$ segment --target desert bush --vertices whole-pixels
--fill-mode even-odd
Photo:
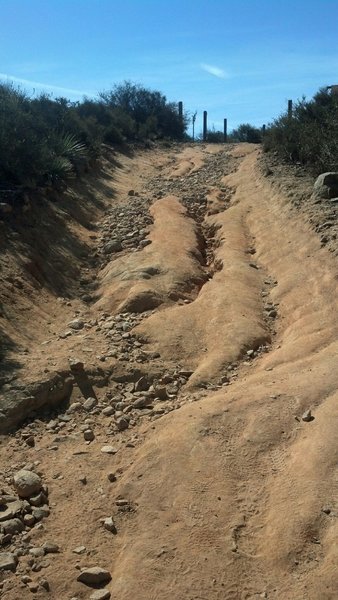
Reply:
[[[261,143],[262,137],[261,129],[255,127],[248,123],[244,123],[240,125],[229,134],[228,139],[230,142],[236,142]]]
[[[274,151],[284,160],[305,165],[315,176],[321,172],[338,169],[338,95],[331,94],[328,90],[320,89],[309,102],[304,98],[297,102],[291,115],[283,114],[269,125],[264,136],[264,150],[269,151]]]

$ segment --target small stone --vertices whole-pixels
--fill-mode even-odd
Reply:
[[[84,322],[80,319],[75,319],[67,324],[72,329],[77,330],[79,330],[83,329],[84,325]]]
[[[118,450],[112,446],[106,445],[101,448],[101,451],[102,453],[111,454],[113,455],[117,453]]]
[[[314,418],[312,415],[311,410],[308,410],[304,412],[302,416],[302,420],[306,422],[309,422],[315,419]]]
[[[97,404],[97,400],[94,398],[90,397],[88,398],[87,398],[83,404],[83,408],[88,412],[94,408]]]
[[[108,531],[114,534],[118,533],[114,522],[112,517],[107,517],[109,518],[104,519],[103,523],[103,527]]]
[[[55,543],[47,541],[47,542],[44,543],[42,547],[44,550],[46,554],[50,554],[59,553],[60,549],[58,545]]]
[[[35,472],[24,470],[22,470],[17,472],[14,476],[14,487],[16,491],[21,498],[26,498],[31,496],[41,491],[42,483],[41,479]]]
[[[37,583],[33,582],[29,582],[27,588],[33,593],[39,592],[38,591],[39,587]],[[35,570],[34,568],[33,570]]]
[[[84,485],[88,484],[87,483],[87,477],[85,475],[81,475],[79,479],[80,482]]]
[[[328,507],[323,507],[322,510],[322,512],[326,514],[327,515],[329,515],[331,513],[331,509]]]
[[[77,578],[77,581],[81,582],[87,585],[97,585],[109,582],[111,579],[111,575],[109,571],[98,566],[86,569],[81,572]]]
[[[45,552],[43,548],[41,547],[34,547],[36,548],[31,548],[28,553],[35,557],[43,557],[45,554]]]
[[[32,436],[30,436],[25,439],[25,443],[30,447],[34,447],[35,445],[35,441],[34,436],[30,435]]]
[[[17,557],[13,554],[9,552],[3,552],[1,553],[0,554],[0,571],[10,570],[11,571],[15,572],[17,563],[18,562]]]
[[[22,521],[18,518],[15,518],[2,522],[2,528],[4,533],[6,534],[15,535],[15,534],[23,531],[24,529],[24,525]]]
[[[70,358],[69,361],[71,371],[78,371],[83,370],[84,366],[84,362],[77,358]]]
[[[111,598],[111,594],[109,590],[105,589],[100,589],[102,590],[97,590],[91,594],[90,599],[91,600],[108,600]]]
[[[126,418],[122,417],[121,416],[118,420],[117,418],[116,424],[119,431],[123,431],[127,429],[129,426],[129,422]]]
[[[50,591],[50,587],[49,582],[45,579],[41,579],[39,582],[40,587],[41,587],[47,591],[47,592]]]
[[[41,492],[36,496],[34,496],[30,497],[29,501],[30,505],[37,507],[42,505],[46,503],[46,496]]]
[[[30,578],[28,575],[23,575],[21,578],[22,583],[27,584],[31,582],[32,582],[31,576]]]
[[[102,414],[105,416],[112,416],[115,412],[115,408],[111,406],[107,406],[109,407],[105,407],[102,411]]]
[[[35,523],[35,519],[33,515],[31,514],[25,514],[23,518],[24,522],[25,525],[29,527],[33,527],[34,523]]]
[[[84,440],[87,441],[93,441],[95,439],[95,435],[92,429],[87,429],[83,432]]]
[[[48,517],[50,513],[50,510],[48,506],[46,505],[44,505],[44,506],[36,508],[33,509],[33,515],[36,520],[39,521],[46,517]]]
[[[86,551],[86,547],[84,546],[79,546],[73,549],[73,553],[74,553],[78,555],[84,554]]]
[[[115,482],[117,479],[116,474],[114,473],[108,473],[107,477],[110,482]]]

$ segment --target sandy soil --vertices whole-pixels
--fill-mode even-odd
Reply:
[[[15,236],[4,223],[0,327],[3,341],[3,407],[10,391],[62,372],[75,381],[67,404],[31,415],[19,429],[1,437],[0,487],[3,493],[13,493],[12,474],[25,465],[36,470],[48,486],[50,516],[9,540],[0,551],[18,553],[16,573],[2,572],[0,595],[5,600],[47,597],[53,600],[90,599],[94,589],[76,581],[80,569],[99,565],[111,572],[111,582],[102,587],[121,600],[239,600],[265,598],[277,600],[332,600],[337,597],[337,454],[338,378],[337,259],[332,245],[327,249],[304,214],[260,171],[260,148],[243,144],[229,148],[199,145],[147,151],[136,156],[108,156],[96,184],[93,175],[72,191],[74,207],[69,213],[69,193],[46,214],[41,240],[45,253],[36,240],[36,222],[25,238],[19,222]],[[146,246],[139,242],[108,255],[104,245],[122,226],[119,221],[128,220],[131,233],[144,223]],[[87,387],[69,369],[68,358],[84,362]],[[60,552],[35,557],[31,550],[48,541],[58,544]],[[112,515],[118,533],[106,531],[99,520]],[[82,319],[83,327],[63,336],[73,318]],[[94,395],[98,402],[92,410],[83,410],[84,399]],[[82,436],[85,429],[92,429],[96,439],[87,443]],[[145,408],[134,408],[143,393],[150,399]],[[114,455],[100,452],[107,443],[115,448]],[[127,416],[127,429],[120,431],[116,423]],[[57,218],[61,219],[57,237],[52,234]],[[34,437],[34,446],[26,445],[27,435]],[[80,555],[73,552],[78,546],[86,547]],[[111,415],[103,413],[110,405],[114,409]],[[87,280],[85,293],[79,282]],[[310,410],[310,420],[301,419]]]

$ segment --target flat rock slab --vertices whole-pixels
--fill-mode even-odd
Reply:
[[[0,571],[6,570],[15,571],[17,563],[17,559],[14,554],[13,554],[9,552],[1,552],[0,555]]]
[[[84,569],[80,574],[77,579],[78,581],[83,583],[87,585],[94,585],[106,583],[111,580],[111,575],[109,571],[100,567],[91,567],[93,568]]]

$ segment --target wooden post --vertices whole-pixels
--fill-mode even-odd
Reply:
[[[203,141],[206,141],[207,139],[207,111],[204,111],[203,114]]]
[[[262,129],[262,135],[264,135],[266,131],[266,126],[267,125],[263,124]]]
[[[192,133],[193,141],[195,141],[195,123],[197,115],[197,111],[196,110],[192,117],[192,126],[193,130]]]
[[[228,119],[224,118],[224,143],[228,142],[227,141],[227,120]]]
[[[292,116],[293,104],[291,98],[289,101],[288,99],[288,117],[291,118],[292,118]]]

